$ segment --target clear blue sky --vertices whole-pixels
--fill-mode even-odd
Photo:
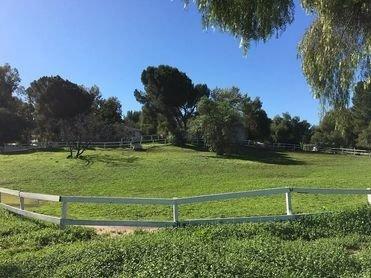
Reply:
[[[269,117],[286,111],[314,123],[318,123],[319,107],[318,102],[313,98],[301,70],[300,62],[297,57],[297,44],[311,21],[297,2],[295,21],[279,39],[274,38],[265,44],[261,43],[253,45],[246,58],[239,47],[239,41],[228,34],[210,30],[206,31],[202,28],[200,16],[192,5],[188,9],[184,9],[182,0],[70,0],[66,1],[48,0],[1,0],[0,19],[0,64],[9,63],[20,71],[23,86],[28,86],[30,82],[44,75],[59,75],[76,83],[91,86],[95,84],[99,86],[104,97],[117,96],[122,103],[124,111],[140,108],[133,95],[134,88],[141,89],[140,75],[143,69],[150,65],[166,64],[177,67],[184,72],[196,83],[206,83],[210,88],[238,86],[252,97],[259,96]]]

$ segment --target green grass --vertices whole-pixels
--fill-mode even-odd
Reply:
[[[365,277],[371,277],[371,209],[365,206],[358,209],[334,214],[313,216],[297,221],[279,223],[227,225],[168,229],[152,233],[140,232],[130,235],[119,235],[115,236],[97,235],[91,230],[76,228],[61,230],[54,226],[38,222],[22,219],[0,209],[0,277],[168,277]]]
[[[23,219],[0,209],[0,277],[365,277],[371,277],[371,208],[362,205],[366,203],[366,196],[315,196],[294,194],[293,204],[295,212],[341,211],[333,214],[321,214],[296,221],[278,223],[228,225],[193,227],[161,230],[153,233],[137,232],[132,235],[97,235],[93,230],[73,227],[61,230],[54,225]],[[134,152],[126,150],[88,150],[83,160],[68,160],[65,152],[41,152],[13,155],[0,155],[0,186],[34,192],[66,195],[179,197],[203,194],[287,186],[353,188],[370,188],[371,174],[371,158],[363,157],[302,153],[279,153],[251,150],[239,157],[218,157],[211,153],[166,146],[152,145],[143,152]],[[187,206],[180,206],[181,218],[235,216],[284,213],[284,196],[264,197]],[[170,208],[160,206],[80,205],[72,205],[69,214],[77,218],[135,219],[140,218],[163,219],[171,215]],[[61,212],[58,204],[27,202],[26,209],[57,215]],[[16,200],[6,196],[2,196],[6,202],[16,204]]]
[[[266,188],[291,186],[351,188],[363,188],[370,187],[371,175],[371,159],[366,157],[304,153],[258,151],[252,150],[238,157],[219,157],[212,153],[196,151],[190,148],[179,148],[170,146],[152,145],[142,152],[117,149],[108,149],[88,150],[83,160],[66,159],[66,152],[41,152],[12,155],[0,155],[0,186],[25,191],[63,195],[122,196],[178,197]],[[275,214],[284,214],[284,196],[249,198],[239,200],[184,206],[180,208],[181,218],[218,217]],[[169,219],[171,215],[170,208],[162,206],[85,205],[71,205],[70,216],[76,218],[151,219]],[[293,204],[295,212],[313,212],[353,208],[366,202],[366,196],[314,196],[294,195]],[[55,204],[33,202],[26,205],[30,210],[56,215],[60,215],[60,207]],[[10,198],[6,200],[11,203],[15,203]]]

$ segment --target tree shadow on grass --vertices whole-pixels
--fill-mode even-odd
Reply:
[[[0,152],[0,155],[10,155],[14,156],[15,155],[30,154],[35,153],[50,152],[54,153],[67,152],[66,149],[62,148],[48,148],[44,149],[34,149],[26,150],[11,152]]]
[[[224,159],[237,159],[262,163],[268,164],[283,165],[303,165],[308,164],[304,161],[298,160],[291,158],[288,153],[282,152],[277,152],[269,150],[261,149],[245,148],[240,154],[232,155],[217,156],[211,158]]]
[[[86,166],[90,166],[95,163],[97,162],[106,164],[110,166],[118,166],[129,163],[133,163],[139,159],[139,157],[134,156],[130,156],[114,157],[104,154],[100,154],[98,155],[88,155],[82,156],[78,159],[80,159],[84,161]]]
[[[180,147],[183,147],[181,148],[188,149],[198,151],[204,152],[208,152],[209,151],[208,148],[203,145],[197,145],[187,144]]]

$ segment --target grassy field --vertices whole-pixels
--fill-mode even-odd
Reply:
[[[0,186],[25,191],[63,195],[122,196],[178,197],[266,188],[292,186],[301,187],[371,188],[371,159],[366,157],[305,153],[260,151],[252,150],[238,157],[219,157],[212,153],[199,151],[188,148],[179,148],[170,146],[150,145],[142,153],[119,149],[108,149],[88,150],[83,160],[66,159],[66,153],[62,151],[9,155],[0,155]],[[284,213],[284,196],[245,199],[196,205],[182,206],[180,212],[181,219],[200,217],[216,217],[279,214]],[[71,218],[151,219],[170,219],[171,211],[169,207],[157,206],[84,205],[72,205],[70,211]],[[294,195],[293,206],[295,212],[308,212],[347,209],[366,203],[366,196],[312,196]],[[27,203],[28,209],[49,214],[60,215],[60,209],[57,204],[42,203]],[[8,197],[7,202],[16,203]]]
[[[335,210],[340,212],[307,217],[298,221],[275,223],[208,226],[167,229],[151,233],[140,231],[130,235],[98,235],[93,230],[73,227],[61,230],[56,226],[20,218],[0,209],[0,277],[226,277],[371,277],[371,208],[364,206],[367,197],[311,196],[294,195],[294,211],[307,212]],[[142,152],[114,149],[89,150],[81,161],[66,159],[66,152],[41,152],[13,155],[0,155],[0,186],[34,192],[67,195],[180,197],[202,194],[287,186],[353,188],[370,188],[371,174],[371,158],[362,157],[305,153],[274,152],[250,150],[244,155],[237,157],[219,157],[212,153],[168,146],[152,145]],[[284,213],[284,195],[270,198],[248,198],[236,201],[215,202],[199,205],[181,207],[181,218],[235,216]],[[158,206],[147,207],[111,205],[72,205],[70,216],[78,218],[90,218],[131,219],[146,218],[159,219],[170,218],[170,208]],[[29,203],[25,206],[31,210],[59,215],[60,207],[46,203]],[[2,196],[7,203],[17,204],[13,198]]]
[[[71,228],[60,230],[54,226],[23,219],[0,210],[0,277],[122,277],[278,277],[371,277],[371,208],[362,207],[358,209],[334,214],[308,217],[299,221],[279,223],[228,225],[180,228],[164,230],[153,233],[139,232],[129,235],[97,235],[91,230],[80,228]]]

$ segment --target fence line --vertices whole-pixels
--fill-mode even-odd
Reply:
[[[240,142],[244,146],[264,149],[277,150],[298,151],[315,152],[319,152],[335,154],[348,154],[366,156],[371,157],[371,151],[352,148],[328,148],[318,147],[313,144],[301,144],[303,145],[286,143],[263,143],[251,140],[244,140]],[[133,147],[133,144],[138,143],[140,144],[145,143],[161,143],[166,144],[168,140],[159,135],[144,135],[138,138],[124,138],[120,141],[98,141],[89,143],[89,147],[108,148],[118,148],[116,147],[126,148]],[[26,152],[24,151],[41,150],[68,147],[67,142],[46,142],[42,143],[36,143],[32,145],[5,145],[0,148],[0,152],[7,153]],[[194,137],[188,139],[189,143],[196,145],[206,145],[204,138]]]
[[[161,143],[165,144],[167,143],[166,139],[159,135],[146,135],[136,138],[124,138],[119,141],[97,141],[89,142],[89,147],[113,148],[118,147],[126,148],[131,147],[136,143],[142,144],[143,143]],[[16,145],[12,145],[6,144],[0,148],[0,152],[6,153],[10,153],[23,152],[37,150],[43,150],[57,148],[61,148],[68,147],[68,142],[39,142],[41,143],[28,144]],[[86,143],[85,141],[81,143]]]
[[[301,188],[286,187],[282,188],[274,188],[248,191],[224,193],[196,196],[177,198],[152,198],[118,197],[110,197],[68,196],[63,196],[24,192],[4,188],[0,188],[0,207],[22,216],[41,220],[54,223],[63,227],[68,225],[111,226],[128,226],[151,227],[174,227],[186,225],[214,224],[225,223],[261,222],[291,220],[302,216],[304,214],[294,214],[292,207],[292,193],[303,194],[358,195],[363,195],[367,196],[367,201],[371,206],[371,189],[344,189],[322,188]],[[220,201],[250,197],[285,194],[285,199],[286,215],[236,217],[222,218],[190,219],[180,220],[179,213],[179,205],[201,203],[215,201]],[[162,205],[172,206],[172,221],[138,220],[99,220],[77,219],[70,219],[68,215],[68,205],[71,203],[88,203],[121,204]],[[61,203],[61,217],[56,217],[25,210],[24,199],[29,199],[56,202]],[[2,202],[1,198],[3,194],[19,197],[20,205],[19,209]]]

